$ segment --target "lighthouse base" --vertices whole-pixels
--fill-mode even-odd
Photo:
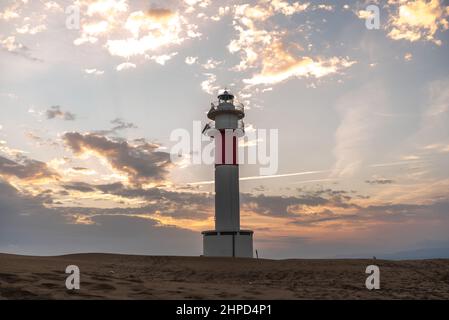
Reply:
[[[206,231],[202,232],[203,236],[203,256],[220,257],[240,257],[253,258],[253,231],[248,230],[232,231]]]

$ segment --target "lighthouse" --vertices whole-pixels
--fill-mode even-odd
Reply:
[[[238,152],[238,138],[244,135],[244,126],[243,119],[245,114],[243,105],[235,101],[233,94],[224,89],[224,92],[218,95],[218,101],[212,104],[206,116],[212,121],[203,128],[203,133],[215,140],[215,230],[203,231],[203,256],[237,257],[253,257],[253,230],[240,230],[239,175]]]

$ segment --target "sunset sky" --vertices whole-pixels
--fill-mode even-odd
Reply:
[[[171,132],[183,128],[194,134],[193,121],[207,122],[206,114],[219,89],[229,88],[245,106],[247,129],[279,129],[279,167],[274,177],[259,177],[259,165],[240,165],[241,219],[241,227],[254,230],[254,247],[264,258],[299,258],[368,256],[449,246],[449,2],[441,0],[335,1],[220,1],[198,0],[172,1],[88,0],[69,1],[5,0],[0,3],[0,252],[43,255],[77,252],[112,252],[166,255],[199,255],[202,251],[201,231],[214,228],[214,212],[213,165],[190,164],[188,155],[175,164],[170,160]],[[380,29],[368,30],[365,25],[370,3],[380,7]],[[80,8],[80,29],[66,28],[73,4]],[[245,148],[256,148],[264,140],[246,142]]]

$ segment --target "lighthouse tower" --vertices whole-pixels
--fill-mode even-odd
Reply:
[[[244,126],[243,119],[245,115],[243,105],[234,101],[234,96],[226,90],[218,96],[218,102],[212,104],[207,116],[212,121],[204,128],[203,133],[211,137],[215,140],[215,230],[207,231],[202,232],[203,236],[203,256],[241,257],[253,257],[253,231],[240,229],[239,179],[238,150],[238,138],[244,134]]]

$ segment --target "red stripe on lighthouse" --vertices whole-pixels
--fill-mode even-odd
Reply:
[[[237,137],[235,136],[233,136],[233,165],[236,165],[237,163]]]
[[[229,132],[226,132],[226,129],[221,129],[220,134],[217,138],[215,144],[216,150],[215,154],[216,158],[215,164],[218,165],[225,164],[238,165],[238,138]],[[229,155],[229,157],[226,156]]]
[[[225,135],[226,137],[225,130],[221,130],[221,139],[222,159],[221,164],[225,164],[226,162],[226,151],[225,153],[226,147],[226,140]]]

